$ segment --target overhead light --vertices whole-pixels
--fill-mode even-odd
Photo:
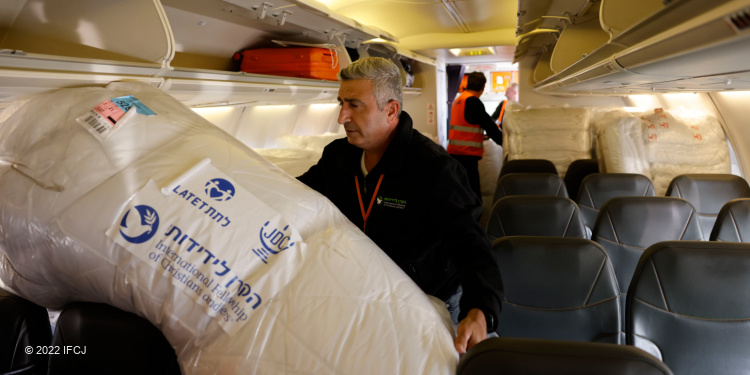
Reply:
[[[454,0],[441,0],[442,4],[459,27],[466,33],[471,33],[471,29],[469,27],[465,22],[459,10],[456,6]]]

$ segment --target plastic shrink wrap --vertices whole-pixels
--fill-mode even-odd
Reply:
[[[646,159],[641,125],[642,120],[624,111],[611,111],[607,112],[598,112],[594,117],[594,125],[596,133],[596,152],[599,160],[600,170],[612,173],[636,173],[651,177],[650,166]]]
[[[70,301],[104,302],[144,317],[160,328],[177,352],[183,374],[452,374],[457,361],[447,317],[400,269],[325,198],[300,183],[157,88],[141,83],[120,81],[105,88],[67,89],[37,96],[10,114],[0,126],[0,281],[21,296],[46,307],[57,308]]]
[[[612,111],[600,114],[594,117],[597,139],[597,155],[606,172],[615,173],[640,173],[652,179],[656,195],[664,195],[672,179],[678,175],[694,173],[731,173],[731,163],[727,142],[721,125],[714,116],[684,109],[663,110],[656,109],[645,113],[631,114],[624,111]]]
[[[590,114],[588,108],[558,107],[525,108],[514,105],[505,115],[503,123],[503,150],[508,160],[521,159],[546,159],[552,161],[555,165],[559,175],[563,177],[570,163],[575,160],[592,158],[592,144],[590,126]]]

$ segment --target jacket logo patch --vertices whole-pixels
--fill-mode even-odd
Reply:
[[[400,209],[405,209],[406,207],[406,201],[404,200],[397,199],[393,198],[389,198],[381,196],[378,196],[376,199],[377,204],[381,206],[386,207]]]

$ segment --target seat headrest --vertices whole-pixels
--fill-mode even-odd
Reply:
[[[611,198],[627,196],[655,196],[653,185],[649,178],[641,174],[619,173],[595,173],[587,176],[582,182],[577,202],[580,206],[585,206],[598,209]]]
[[[750,197],[750,188],[746,180],[739,176],[728,174],[686,174],[675,177],[670,183],[666,195],[685,199],[691,203],[700,214],[717,214],[726,202],[733,199]]]
[[[556,167],[550,160],[542,159],[516,159],[504,162],[500,172],[500,177],[510,173],[549,173],[558,174]]]
[[[502,198],[495,203],[490,214],[487,225],[487,234],[493,239],[505,236],[517,235],[538,236],[553,236],[585,238],[586,233],[577,204],[568,198],[553,196],[540,196],[516,195]]]
[[[723,206],[718,215],[710,236],[710,241],[739,242],[750,242],[750,198],[740,198],[729,201]]]
[[[644,351],[632,346],[587,342],[499,337],[485,340],[472,347],[460,360],[456,371],[456,375],[487,375],[501,373],[505,375],[526,375],[530,374],[545,375],[571,374],[584,375],[624,375],[628,374],[651,375],[671,375],[672,373],[666,365]]]
[[[749,320],[750,314],[750,244],[702,241],[667,241],[652,245],[643,254],[635,271],[628,295],[628,299],[635,298],[664,311],[699,319]]]
[[[505,297],[509,303],[540,309],[563,309],[587,306],[616,297],[619,292],[613,268],[605,250],[598,244],[590,240],[578,238],[523,236],[511,236],[496,240],[493,245],[501,270]]]
[[[547,173],[511,173],[500,177],[497,183],[494,200],[495,202],[501,198],[513,195],[548,195],[564,197],[568,197],[567,190],[562,180],[557,174]]]
[[[597,242],[601,239],[634,247],[645,248],[657,242],[673,240],[702,240],[703,234],[695,210],[689,202],[680,198],[655,196],[653,197],[618,197],[608,200],[601,208],[595,225],[592,236]]]

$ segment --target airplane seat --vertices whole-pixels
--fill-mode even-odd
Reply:
[[[571,199],[557,196],[525,195],[515,195],[502,198],[493,205],[486,227],[486,231],[491,240],[506,236],[522,235],[527,236],[552,236],[586,238],[586,231],[578,207]]]
[[[509,160],[504,162],[499,175],[499,178],[510,173],[548,173],[559,174],[553,162],[545,159],[515,159],[513,160]]]
[[[50,356],[49,375],[78,374],[131,374],[148,373],[168,375],[180,375],[181,371],[174,350],[158,328],[153,325],[147,320],[136,315],[105,304],[77,302],[65,306],[58,318],[52,345],[70,349],[68,353]],[[86,354],[79,354],[84,349]]]
[[[547,173],[509,173],[499,178],[494,195],[493,203],[506,196],[515,195],[550,195],[568,198],[568,193],[562,179],[557,174]]]
[[[657,196],[647,197],[612,197],[601,208],[592,233],[592,239],[601,245],[607,252],[613,265],[618,283],[620,304],[623,311],[625,307],[626,293],[634,271],[643,252],[650,246],[658,242],[674,240],[702,240],[703,234],[694,207],[688,202],[681,198]]]
[[[600,173],[597,159],[576,159],[569,165],[564,178],[564,182],[570,198],[575,200],[578,196],[581,184],[584,178],[589,175],[595,173]]]
[[[658,242],[674,240],[702,240],[703,236],[694,207],[688,202],[682,198],[656,196],[650,197],[626,196],[628,197],[616,197],[609,200],[601,207],[599,215],[593,229],[592,239],[601,245],[607,251],[616,272],[620,293],[625,293],[640,256],[650,246]]]
[[[47,371],[48,353],[47,349],[51,342],[51,329],[48,315],[46,309],[14,294],[0,288],[0,375],[45,375]]]
[[[500,266],[504,290],[504,299],[498,323],[498,335],[502,337],[515,337],[595,342],[622,343],[621,311],[618,296],[619,292],[613,267],[604,249],[598,244],[590,240],[578,238],[528,236],[510,236],[493,241],[493,248]]]
[[[582,342],[555,340],[495,337],[482,341],[467,351],[460,359],[456,371],[456,375],[494,375],[498,374],[511,375],[603,375],[669,375],[673,374],[666,364],[640,349],[632,346],[619,345],[604,343]]]
[[[594,173],[585,177],[581,183],[579,193],[576,199],[578,205],[581,212],[584,223],[592,231],[600,209],[606,201],[614,197],[627,196],[655,196],[654,188],[650,179],[646,176],[641,174],[621,173]]]
[[[709,237],[711,241],[736,242],[750,242],[750,198],[738,198],[730,201],[725,204],[719,212],[711,233]]]
[[[750,187],[744,178],[731,174],[685,174],[676,177],[671,181],[667,189],[666,195],[686,199],[696,208],[704,234],[704,240],[709,240],[711,232],[717,216],[724,204],[733,199],[750,197]]]
[[[750,275],[747,271],[750,266],[750,244],[701,241],[669,241],[655,244],[649,247],[640,259],[627,294],[626,325],[626,343],[640,348],[663,360],[675,374],[746,374],[750,368],[750,311]]]

